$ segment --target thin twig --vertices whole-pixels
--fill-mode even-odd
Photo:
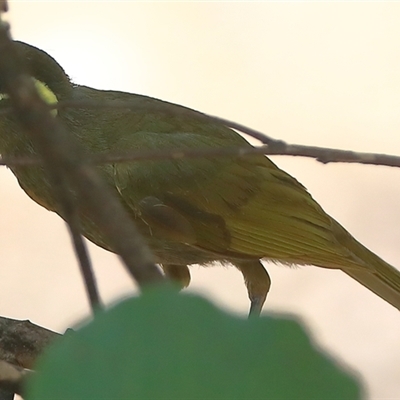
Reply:
[[[313,146],[308,146],[296,144],[289,144],[281,140],[275,139],[261,132],[230,120],[193,111],[184,107],[169,107],[169,103],[162,102],[158,103],[119,101],[106,101],[74,100],[72,101],[62,101],[50,107],[54,109],[78,108],[93,109],[115,109],[135,112],[144,111],[175,116],[184,115],[190,115],[190,118],[221,124],[246,134],[262,142],[266,146],[249,147],[211,148],[193,149],[174,149],[144,150],[121,154],[112,154],[93,157],[92,162],[96,164],[117,163],[135,161],[207,157],[212,156],[231,157],[229,156],[241,157],[253,154],[300,156],[312,158],[324,164],[336,162],[349,163],[354,163],[400,167],[400,156],[372,153],[360,152]],[[0,159],[0,165],[35,165],[41,162],[37,159],[26,158],[16,159],[6,158],[8,159]],[[10,112],[11,108],[0,110]]]
[[[68,183],[57,168],[48,168],[48,173],[52,181],[56,199],[57,199],[61,209],[61,213],[66,221],[80,269],[84,280],[86,290],[91,308],[92,308],[93,312],[100,307],[100,300],[93,271],[89,257],[80,232],[80,223],[75,200]],[[20,90],[21,94],[21,89],[29,92],[30,88],[24,85],[25,83],[23,80]],[[37,94],[32,92],[33,95]]]
[[[375,153],[359,152],[321,147],[290,144],[278,140],[269,145],[252,147],[248,146],[244,147],[229,147],[211,148],[213,147],[191,149],[171,148],[165,149],[149,150],[143,149],[139,151],[125,152],[122,154],[94,155],[88,162],[95,165],[125,163],[139,161],[193,158],[212,157],[216,156],[227,157],[237,157],[239,158],[256,154],[289,156],[297,156],[313,158],[322,163],[354,163],[376,165],[395,167],[400,167],[400,156]],[[42,164],[42,161],[38,158],[24,157],[4,157],[0,159],[0,165],[17,166],[29,166]]]
[[[129,216],[116,197],[105,184],[96,171],[86,160],[84,152],[80,146],[59,121],[50,114],[48,106],[40,99],[30,78],[24,72],[21,61],[4,27],[0,31],[0,77],[2,85],[8,94],[15,109],[15,113],[25,130],[43,157],[46,168],[60,181],[65,180],[67,184],[76,195],[80,213],[88,216],[109,241],[113,250],[121,256],[130,272],[140,285],[164,280],[163,276],[154,263],[152,255],[134,226]]]
[[[89,258],[88,250],[81,233],[79,217],[76,206],[73,209],[66,213],[69,216],[66,218],[69,224],[67,224],[73,244],[76,255],[79,261],[80,270],[85,282],[85,287],[91,308],[93,313],[102,307],[102,306],[94,272],[90,257]]]

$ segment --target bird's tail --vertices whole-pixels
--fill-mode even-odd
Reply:
[[[360,243],[355,239],[342,227],[335,221],[333,227],[335,232],[335,236],[342,245],[352,254],[353,261],[360,266],[355,268],[349,265],[340,267],[343,271],[380,297],[400,310],[400,271],[390,265]]]
[[[398,309],[400,310],[400,272],[396,269],[378,257],[376,256],[377,260],[373,264],[374,269],[366,270],[368,269],[343,269],[344,272],[356,280],[364,286]]]

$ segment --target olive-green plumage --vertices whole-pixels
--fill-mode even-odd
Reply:
[[[187,264],[205,264],[215,261],[230,262],[243,273],[252,305],[251,312],[260,312],[270,286],[270,279],[259,260],[268,259],[287,264],[311,265],[342,270],[400,310],[400,273],[356,241],[345,229],[323,211],[300,183],[276,166],[265,156],[251,156],[243,158],[211,157],[161,161],[146,161],[100,166],[99,170],[130,213],[148,242],[167,275],[186,286],[190,280]],[[251,146],[240,135],[225,126],[208,120],[196,111],[144,96],[113,91],[103,91],[72,84],[62,68],[47,53],[21,42],[15,42],[33,77],[46,84],[59,100],[127,101],[131,110],[113,109],[59,109],[56,115],[79,140],[88,153],[121,153],[142,149],[197,148],[237,146]],[[21,186],[29,196],[47,209],[60,213],[44,171],[38,167],[11,167]],[[35,149],[11,114],[0,114],[0,153],[4,156],[22,156],[36,154]],[[86,217],[81,215],[83,234],[96,244],[112,251],[107,242]],[[0,101],[0,107],[7,105],[7,98]]]

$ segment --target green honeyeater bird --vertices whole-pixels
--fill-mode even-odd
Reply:
[[[130,214],[145,238],[166,275],[186,287],[190,280],[188,265],[195,264],[207,265],[215,261],[235,265],[243,274],[251,303],[250,314],[260,313],[270,287],[271,281],[260,260],[271,260],[287,265],[311,265],[327,268],[339,269],[400,310],[400,272],[381,259],[358,242],[337,222],[327,215],[301,184],[262,154],[243,157],[212,157],[141,161],[100,165],[98,169],[108,185],[112,188]],[[53,113],[81,143],[88,155],[99,154],[123,154],[127,152],[156,149],[198,149],[240,146],[251,146],[242,136],[222,124],[210,120],[197,111],[145,96],[115,91],[97,90],[89,87],[73,84],[61,66],[45,52],[23,42],[14,42],[37,86],[49,101],[127,102],[128,109],[87,108],[60,108]],[[54,196],[45,170],[38,166],[12,166],[12,170],[24,191],[40,205],[63,216]],[[0,155],[14,157],[38,155],[35,147],[24,133],[12,112],[0,114]],[[102,234],[85,214],[80,214],[82,234],[96,244],[108,250],[114,251]],[[0,109],[10,104],[6,96],[1,96]]]

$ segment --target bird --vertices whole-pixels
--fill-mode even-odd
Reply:
[[[301,183],[278,167],[265,155],[258,154],[239,158],[234,156],[144,160],[126,163],[107,163],[96,168],[127,211],[145,239],[166,276],[183,288],[188,286],[191,278],[188,266],[195,264],[208,266],[218,262],[235,267],[242,273],[250,302],[249,316],[259,316],[271,287],[271,279],[262,261],[266,260],[285,265],[315,266],[330,269],[339,269],[400,311],[400,272],[365,247],[334,219],[327,214]],[[129,153],[152,150],[210,150],[235,146],[246,148],[253,146],[235,131],[197,111],[147,96],[111,90],[100,90],[74,83],[56,60],[44,51],[26,43],[14,41],[16,48],[34,82],[39,85],[46,98],[56,102],[76,102],[77,107],[59,107],[53,114],[79,142],[88,156]],[[27,195],[41,206],[63,217],[62,209],[53,194],[50,180],[43,166],[10,165],[10,169]],[[2,112],[0,116],[0,154],[4,157],[27,157],[38,156],[38,151],[19,125],[14,114]],[[80,216],[82,235],[97,245],[112,252],[112,246],[86,214],[82,210]],[[128,108],[87,108],[78,104],[87,101],[113,105],[124,101]],[[1,95],[0,110],[10,106],[6,95]]]

